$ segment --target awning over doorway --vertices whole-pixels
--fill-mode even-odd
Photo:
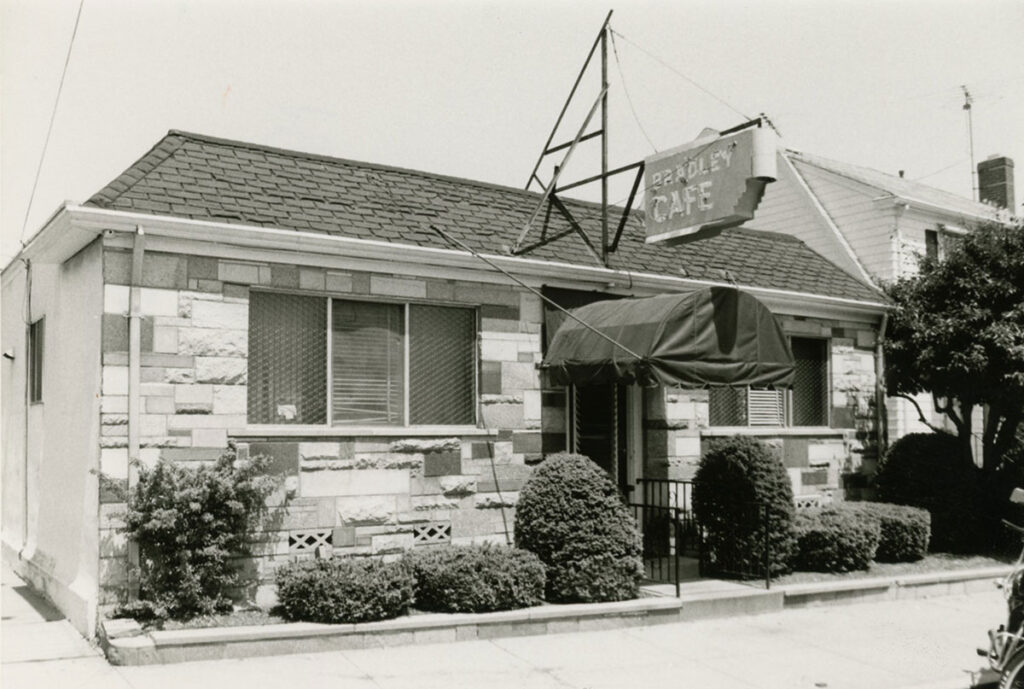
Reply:
[[[550,385],[595,384],[615,381],[645,385],[681,386],[690,388],[716,386],[791,387],[794,375],[794,362],[787,340],[772,313],[752,295],[732,288],[710,287],[691,293],[597,302],[571,311],[578,320],[567,317],[558,328],[541,365]]]

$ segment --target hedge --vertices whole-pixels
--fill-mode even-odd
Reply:
[[[387,562],[379,559],[331,558],[290,563],[278,569],[276,577],[278,599],[283,614],[287,619],[327,623],[354,623],[390,619],[406,613],[413,600],[414,579],[409,567],[403,562]]]
[[[538,605],[542,602],[545,585],[545,568],[536,555],[528,551],[486,544],[481,546],[440,546],[412,550],[404,557],[415,579],[415,604],[418,609],[441,612],[485,612],[514,609]]]
[[[794,564],[796,569],[804,571],[843,572],[859,569],[866,569],[875,556],[880,541],[880,525],[876,518],[862,511],[827,508],[822,510],[798,514],[795,521],[797,548]]]
[[[909,506],[875,502],[850,502],[841,504],[843,509],[859,512],[878,521],[880,528],[880,539],[875,558],[877,562],[913,562],[921,559],[927,554],[930,536],[930,514],[925,510]]]

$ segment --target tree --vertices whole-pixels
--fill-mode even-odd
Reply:
[[[988,407],[983,432],[983,469],[987,474],[1000,468],[1013,445],[1024,407],[1024,227],[993,224],[982,227],[952,245],[943,260],[923,259],[919,275],[901,279],[886,289],[895,304],[885,345],[887,386],[890,393],[905,397],[930,391],[937,410],[949,418],[954,426],[965,458],[969,456],[973,411],[980,406]]]

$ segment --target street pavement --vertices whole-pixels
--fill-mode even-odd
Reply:
[[[497,688],[548,689],[655,688],[720,689],[967,689],[985,661],[974,653],[985,642],[985,630],[1001,621],[1004,603],[998,592],[879,603],[864,603],[790,610],[764,615],[603,631],[412,646],[135,667],[112,667],[53,610],[4,566],[1,633],[3,689],[175,689],[276,688],[387,689],[460,689]]]

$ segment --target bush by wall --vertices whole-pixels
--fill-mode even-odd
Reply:
[[[986,547],[998,532],[998,511],[994,514],[985,495],[978,470],[961,456],[956,437],[939,433],[913,433],[898,439],[889,449],[880,464],[876,478],[877,497],[880,501],[917,507],[927,510],[931,516],[931,546],[933,550],[953,552],[975,552]]]
[[[232,453],[227,453],[212,465],[192,467],[161,460],[153,469],[139,466],[139,477],[128,498],[124,533],[137,544],[139,555],[139,599],[121,607],[115,614],[143,619],[184,618],[230,610],[229,592],[240,584],[239,576],[229,558],[248,553],[248,543],[266,512],[266,499],[274,487],[274,480],[265,474],[266,460],[258,457],[238,461]]]
[[[616,485],[604,471],[584,456],[562,453],[549,457],[535,469],[521,491],[516,510],[515,546],[535,553],[546,566],[546,599],[553,602],[589,602],[622,600],[636,598],[643,572],[640,537],[633,517],[621,499]]]
[[[356,623],[390,619],[406,613],[413,600],[414,579],[410,568],[402,561],[390,562],[368,558],[331,558],[291,563],[278,569],[276,577],[278,599],[283,614],[287,619],[326,623]]]
[[[804,571],[840,572],[867,568],[874,557],[880,541],[880,523],[874,516],[862,511],[827,508],[823,510],[797,514],[795,525],[797,540],[797,551],[794,563],[796,569]]]
[[[441,612],[486,612],[522,608],[540,604],[543,599],[545,583],[545,569],[538,557],[529,551],[487,544],[480,546],[441,546],[412,550],[404,557],[415,578],[415,600],[417,609]]]
[[[840,504],[841,509],[859,512],[878,521],[880,529],[880,539],[874,559],[879,562],[910,562],[920,560],[927,554],[930,535],[930,514],[925,510],[909,506],[875,502],[849,502]]]
[[[693,493],[693,506],[697,519],[706,528],[705,554],[712,569],[724,574],[761,576],[765,562],[766,536],[768,567],[773,575],[788,572],[795,545],[793,522],[795,513],[791,482],[781,460],[766,446],[755,438],[736,436],[715,441],[701,460],[694,482]],[[766,506],[769,526],[766,532],[757,505]]]

